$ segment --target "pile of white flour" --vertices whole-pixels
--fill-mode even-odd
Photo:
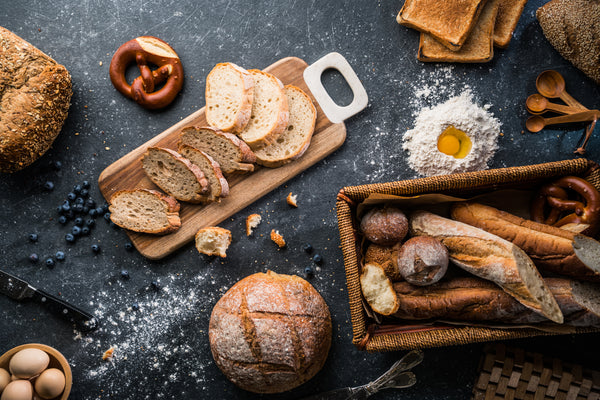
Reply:
[[[480,107],[474,102],[473,95],[469,89],[461,94],[430,108],[423,108],[417,115],[414,128],[406,132],[403,137],[403,149],[409,153],[408,160],[410,167],[423,176],[431,176],[487,169],[489,162],[498,148],[497,141],[500,131],[501,124],[489,110],[491,106],[487,105]],[[472,148],[469,154],[464,158],[458,159],[440,152],[437,148],[437,141],[440,134],[450,125],[466,133],[472,142]]]

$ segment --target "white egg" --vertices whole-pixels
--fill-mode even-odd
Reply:
[[[25,380],[17,380],[11,382],[7,385],[2,393],[0,400],[31,400],[33,397],[33,389],[32,385],[29,381]]]
[[[65,376],[59,369],[51,368],[42,372],[36,380],[35,383],[35,391],[42,399],[52,399],[60,395],[64,391],[65,385]]]
[[[4,368],[0,368],[0,393],[1,393],[11,380],[11,376],[9,372],[5,369]]]
[[[34,348],[28,348],[20,351],[13,355],[10,361],[9,368],[12,374],[19,378],[28,379],[39,375],[48,365],[50,360],[48,354],[41,350]]]

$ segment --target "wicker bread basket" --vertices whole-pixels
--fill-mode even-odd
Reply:
[[[504,329],[473,326],[428,325],[404,324],[400,321],[377,323],[375,319],[370,317],[364,308],[359,279],[361,264],[361,236],[357,228],[356,212],[357,206],[372,194],[411,196],[432,193],[466,197],[502,189],[531,189],[542,183],[562,176],[573,175],[585,178],[600,190],[600,167],[594,162],[584,159],[576,159],[528,166],[514,167],[376,184],[345,187],[338,193],[336,206],[341,243],[343,252],[353,331],[353,342],[359,349],[373,352],[380,351],[392,351],[434,347],[556,334],[532,328]],[[577,328],[574,333],[598,332],[600,329],[590,328]]]

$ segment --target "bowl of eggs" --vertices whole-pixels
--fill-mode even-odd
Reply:
[[[49,400],[66,400],[69,396],[72,384],[72,375],[70,367],[65,357],[55,349],[49,346],[34,343],[17,346],[0,356],[0,400],[36,400],[40,399]]]

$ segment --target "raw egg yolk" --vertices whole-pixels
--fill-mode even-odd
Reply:
[[[466,133],[450,125],[442,133],[438,138],[437,146],[439,151],[445,154],[453,156],[455,158],[460,159],[466,157],[470,152],[472,145],[470,138],[466,134]]]

